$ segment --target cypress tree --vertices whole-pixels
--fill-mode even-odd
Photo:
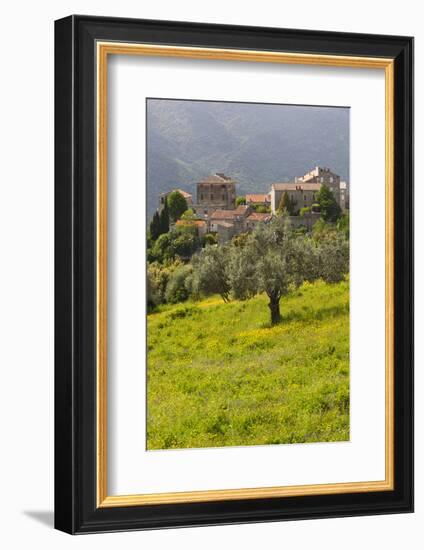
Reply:
[[[153,216],[152,220],[150,224],[150,231],[151,239],[154,241],[160,236],[161,232],[161,226],[160,217],[158,211],[156,211]]]
[[[293,204],[288,195],[287,191],[285,191],[282,196],[278,207],[278,212],[282,214],[286,209],[290,216],[293,212]]]
[[[334,195],[327,185],[322,185],[320,190],[317,196],[317,201],[320,206],[321,216],[326,222],[334,222],[338,220],[341,215],[341,211],[340,207],[337,202]]]
[[[165,201],[164,206],[160,214],[159,224],[159,228],[160,234],[163,234],[169,232],[169,211],[168,202],[166,198]]]

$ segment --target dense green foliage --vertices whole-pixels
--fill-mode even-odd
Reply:
[[[332,285],[319,281],[313,284],[305,283],[286,297],[282,313],[283,322],[272,327],[269,323],[266,309],[267,297],[260,295],[248,301],[234,301],[224,304],[217,295],[195,303],[161,306],[148,318],[147,449],[160,449],[335,441],[349,440],[349,286],[347,281]]]
[[[183,220],[189,221],[193,221],[197,219],[197,217],[195,213],[192,208],[189,208],[182,214],[180,219]]]
[[[150,224],[150,236],[151,240],[155,241],[160,235],[161,234],[160,229],[160,216],[158,211],[155,211],[152,220]]]
[[[317,202],[319,205],[322,219],[327,222],[336,222],[341,215],[341,211],[340,207],[337,202],[334,195],[327,185],[323,184],[320,189],[317,195]]]
[[[218,238],[216,233],[208,233],[204,235],[202,244],[204,245],[202,246],[213,245],[219,244],[218,243]]]
[[[170,228],[170,218],[168,205],[168,201],[169,200],[165,199],[165,203],[160,213],[159,220],[159,235],[164,234],[168,232]]]
[[[147,256],[148,262],[157,262],[162,263],[171,262],[177,259],[189,259],[201,246],[200,240],[195,234],[194,228],[189,226],[183,228],[179,231],[175,231],[160,235],[150,248],[147,251]]]
[[[167,198],[167,203],[169,211],[169,215],[170,219],[174,222],[179,219],[184,212],[188,209],[187,201],[181,193],[177,191],[172,191]]]
[[[254,205],[251,205],[252,209],[258,213],[271,213],[271,209],[270,206],[269,206],[258,204]]]
[[[219,246],[208,246],[198,255],[194,257],[192,261],[194,270],[193,283],[193,287],[197,294],[203,294],[207,295],[214,294],[219,294],[225,302],[229,302],[230,296],[231,288],[228,276],[228,270],[229,248],[220,244]]]
[[[350,233],[350,222],[349,213],[348,211],[342,215],[337,221],[337,230],[342,233],[345,237],[345,238],[349,239]]]
[[[321,278],[328,282],[337,282],[343,279],[349,268],[349,244],[343,235],[339,233],[335,227],[328,234],[315,239],[300,231],[293,231],[286,216],[275,217],[269,224],[259,224],[252,233],[246,234],[243,241],[239,240],[224,246],[208,247],[193,258],[193,286],[199,294],[207,295],[219,293],[226,302],[231,296],[237,299],[246,299],[263,292],[268,296],[272,324],[280,322],[280,300],[294,288],[298,287],[305,281],[313,281]]]
[[[168,283],[173,272],[181,266],[181,263],[177,261],[178,262],[170,263],[164,265],[158,262],[152,262],[148,264],[147,273],[147,300],[148,310],[150,311],[154,310],[157,306],[165,302],[166,291]]]
[[[177,303],[186,301],[192,293],[192,266],[190,264],[179,266],[171,272],[166,288],[165,295],[165,301],[168,303]]]
[[[150,231],[150,238],[152,241],[156,241],[160,235],[166,234],[169,230],[169,212],[167,200],[166,198],[164,205],[161,211],[155,211],[151,222],[149,227]]]

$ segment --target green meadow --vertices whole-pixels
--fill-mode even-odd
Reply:
[[[281,300],[282,322],[274,326],[269,325],[268,299],[261,295],[246,301],[233,301],[225,305],[217,295],[201,301],[174,305],[163,305],[148,316],[147,417],[147,449],[167,449],[342,441],[349,440],[349,283],[328,284],[319,281],[313,284],[307,283]]]

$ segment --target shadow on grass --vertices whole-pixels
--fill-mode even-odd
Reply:
[[[349,304],[339,305],[322,308],[315,310],[311,308],[305,308],[301,310],[291,311],[287,313],[282,312],[280,322],[273,324],[269,322],[261,324],[261,328],[270,328],[295,321],[301,321],[305,322],[309,321],[319,321],[344,315],[349,312]]]

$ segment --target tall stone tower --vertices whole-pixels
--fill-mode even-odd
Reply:
[[[230,177],[226,176],[222,173],[216,173],[208,177],[197,183],[197,198],[196,205],[199,209],[210,210],[231,210],[235,208],[236,190],[235,181]]]

